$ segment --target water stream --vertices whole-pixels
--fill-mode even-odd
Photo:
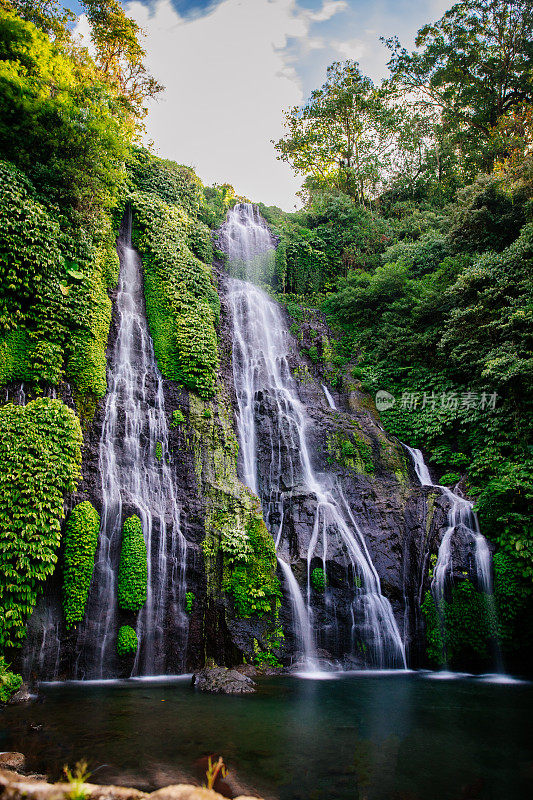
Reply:
[[[308,435],[313,424],[299,396],[298,385],[292,376],[289,365],[290,336],[278,305],[263,291],[248,281],[229,277],[227,296],[231,314],[233,339],[233,374],[238,406],[237,421],[240,446],[240,468],[242,480],[261,498],[265,518],[276,543],[280,566],[291,601],[294,626],[307,669],[315,669],[317,664],[314,634],[319,623],[314,619],[311,598],[311,565],[314,557],[320,556],[327,577],[327,549],[332,536],[341,542],[353,576],[352,607],[354,622],[354,644],[361,643],[366,664],[378,667],[405,667],[404,648],[389,601],[381,593],[380,582],[362,534],[351,510],[333,476],[316,471]],[[251,204],[238,204],[229,214],[220,236],[220,242],[228,256],[230,272],[237,264],[237,274],[242,274],[243,265],[252,264],[250,279],[255,279],[261,259],[266,264],[271,259],[274,243],[265,223]],[[303,495],[314,508],[314,522],[307,554],[307,584],[305,594],[291,571],[287,528],[285,524],[295,498]],[[258,470],[259,461],[268,463],[267,470]]]
[[[477,516],[473,509],[473,503],[460,495],[457,488],[453,491],[447,487],[433,483],[427,466],[420,450],[404,444],[412,458],[416,474],[422,486],[432,486],[439,489],[449,502],[447,528],[440,543],[431,586],[431,590],[442,622],[442,610],[447,591],[450,587],[453,571],[453,543],[459,535],[471,541],[473,548],[474,568],[479,589],[484,593],[487,612],[493,639],[496,643],[495,656],[497,673],[504,672],[497,640],[497,621],[493,593],[492,570],[492,560],[487,541],[480,531]]]
[[[177,673],[183,668],[188,619],[184,612],[186,543],[180,528],[180,513],[171,476],[167,426],[162,378],[156,364],[145,315],[142,277],[139,257],[131,245],[131,217],[126,223],[119,243],[120,273],[117,300],[118,331],[110,360],[105,415],[99,446],[99,472],[101,480],[102,508],[99,542],[85,620],[80,627],[77,648],[80,658],[74,673],[77,678],[102,678],[115,673],[115,647],[119,618],[117,603],[117,579],[124,518],[135,513],[141,518],[148,557],[148,579],[147,600],[138,617],[136,627],[139,643],[132,674],[150,675],[166,672],[171,666]]]

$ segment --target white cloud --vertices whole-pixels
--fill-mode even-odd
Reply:
[[[332,18],[336,14],[349,8],[348,3],[343,0],[324,0],[323,4],[321,9],[315,12],[309,12],[309,18],[314,22],[323,22]]]
[[[162,156],[193,166],[205,184],[231,182],[239,194],[290,210],[296,202],[295,193],[301,184],[288,165],[276,160],[271,140],[281,138],[283,110],[303,101],[301,84],[289,54],[289,41],[295,40],[312,49],[322,47],[321,40],[309,37],[310,28],[317,20],[328,20],[347,5],[339,0],[325,0],[321,9],[313,14],[298,7],[296,0],[224,0],[202,17],[188,19],[180,16],[168,0],[160,0],[150,8],[136,1],[127,5],[127,11],[147,33],[146,44],[148,69],[167,88],[160,99],[151,105],[147,125],[148,139],[153,139],[156,151]]]
[[[351,40],[339,42],[336,44],[335,48],[342,57],[344,59],[349,59],[359,61],[366,55],[367,55],[369,50],[368,43],[358,39],[351,39]]]
[[[154,141],[155,149],[160,155],[194,167],[205,184],[231,182],[239,194],[290,210],[296,201],[295,194],[301,183],[287,164],[277,161],[271,141],[283,136],[283,111],[303,102],[302,77],[306,83],[305,93],[324,81],[327,64],[336,59],[353,59],[360,62],[362,71],[377,81],[386,74],[387,50],[379,41],[378,32],[386,36],[396,32],[409,47],[416,29],[425,22],[439,17],[453,0],[405,0],[396,7],[395,0],[382,0],[376,3],[357,0],[322,0],[322,5],[314,11],[300,7],[297,0],[223,0],[201,15],[185,17],[176,11],[169,0],[134,1],[126,5],[127,13],[134,17],[148,34],[145,43],[149,70],[167,88],[159,100],[151,105],[147,123],[147,138]],[[88,21],[82,16],[78,20],[77,33],[88,35]]]

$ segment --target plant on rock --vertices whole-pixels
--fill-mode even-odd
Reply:
[[[195,596],[193,592],[188,591],[187,593],[186,591],[185,602],[185,607],[186,613],[190,615],[192,612],[194,604]]]
[[[94,568],[94,560],[97,547],[100,519],[97,512],[89,501],[85,501],[75,506],[71,512],[67,523],[65,535],[63,605],[67,627],[71,627],[83,620],[87,598]]]
[[[76,489],[80,474],[82,437],[79,422],[75,415],[62,401],[41,398],[22,406],[9,404],[0,408],[0,525],[2,532],[0,547],[0,647],[19,647],[25,636],[25,623],[35,606],[39,592],[48,576],[54,571],[60,543],[64,496]]]
[[[118,632],[116,649],[119,656],[123,656],[132,655],[136,653],[138,646],[138,638],[135,630],[130,625],[122,625]]]
[[[118,599],[120,608],[127,611],[136,612],[145,605],[147,594],[147,552],[143,534],[141,521],[137,515],[133,515],[124,521],[123,532],[123,537],[118,578]]]
[[[327,585],[327,581],[325,573],[323,568],[318,567],[313,569],[311,575],[311,583],[314,589],[318,592],[324,592]]]

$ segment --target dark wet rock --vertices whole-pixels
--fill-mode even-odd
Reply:
[[[214,667],[204,669],[194,674],[193,679],[193,686],[200,691],[204,692],[228,694],[243,694],[255,692],[255,684],[253,680],[241,672],[234,669],[228,669],[224,667]]]
[[[26,683],[22,683],[19,689],[13,694],[9,700],[9,704],[14,705],[20,705],[25,704],[31,702],[34,698],[27,684]]]

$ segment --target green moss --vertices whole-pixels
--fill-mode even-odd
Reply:
[[[63,587],[63,606],[67,627],[71,627],[83,620],[87,598],[93,573],[95,553],[97,548],[100,519],[98,514],[90,502],[85,501],[75,506],[68,517],[65,533],[64,570]]]
[[[312,570],[311,577],[311,584],[317,592],[324,592],[327,584],[327,580],[323,568],[316,568]]]
[[[374,475],[375,469],[373,455],[371,446],[359,426],[354,422],[347,431],[336,431],[332,436],[328,437],[328,449],[331,458],[339,463],[344,467],[356,473],[365,473],[369,475]],[[348,438],[350,432],[353,438]]]
[[[0,570],[2,577],[0,584],[0,647],[20,646],[25,636],[25,624],[34,607],[45,580],[53,571],[56,565],[61,534],[61,521],[64,515],[64,496],[76,489],[80,474],[81,452],[81,432],[78,420],[72,411],[60,401],[41,398],[24,406],[6,405],[0,408]]]
[[[141,521],[137,515],[133,515],[124,522],[123,531],[123,536],[118,577],[118,597],[119,605],[123,610],[135,612],[145,605],[147,594],[147,552],[143,534]]]
[[[182,208],[166,203],[154,196],[136,193],[129,198],[134,214],[134,240],[143,260],[146,310],[158,365],[164,376],[178,382],[205,398],[214,396],[218,363],[217,340],[215,328],[219,313],[220,302],[212,281],[211,268],[194,256],[187,244],[187,235],[193,223]]]
[[[194,604],[195,596],[193,592],[188,591],[187,593],[186,591],[185,602],[185,609],[186,613],[190,615],[192,612]]]
[[[480,592],[467,580],[463,580],[452,589],[450,600],[443,601],[441,610],[442,624],[431,592],[427,591],[421,607],[426,623],[427,654],[430,661],[437,665],[447,664],[452,667],[476,666],[486,664],[488,657],[488,642],[491,635],[490,620],[487,611],[485,596]]]
[[[116,649],[119,656],[126,656],[136,654],[138,647],[138,638],[135,630],[130,625],[124,625],[119,628],[117,639]]]
[[[233,598],[236,615],[243,617],[270,614],[275,615],[280,595],[279,581],[276,575],[276,560],[274,544],[262,518],[259,500],[237,479],[236,466],[238,447],[233,428],[232,409],[223,387],[219,385],[216,397],[212,403],[214,413],[206,417],[204,402],[196,396],[190,395],[190,422],[192,431],[195,469],[200,491],[206,505],[205,527],[206,535],[202,545],[205,562],[208,594],[215,597],[221,590]]]
[[[163,454],[162,443],[158,441],[156,444],[155,456],[158,461],[162,461]]]
[[[185,417],[183,413],[179,408],[173,411],[172,416],[171,427],[177,427],[185,422]]]

